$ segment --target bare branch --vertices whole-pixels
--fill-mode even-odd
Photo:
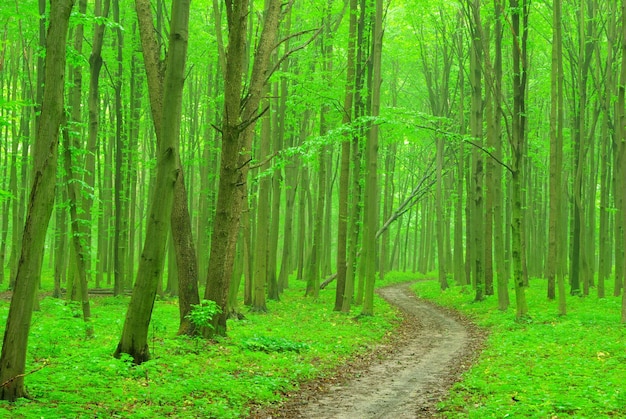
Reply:
[[[319,27],[312,37],[308,39],[305,43],[288,51],[284,53],[282,57],[278,59],[276,63],[272,69],[268,73],[266,80],[267,81],[280,66],[284,60],[294,53],[303,49],[307,46],[314,40],[316,39],[318,35],[322,32],[323,27]],[[288,37],[281,40],[277,46],[294,36],[296,36],[311,32],[314,30],[309,30],[307,31],[303,31]]]
[[[479,149],[485,153],[495,161],[499,164],[505,168],[511,173],[513,173],[513,172],[512,168],[502,161],[495,156],[488,150],[482,146],[473,142],[470,140],[464,139],[464,141],[475,147]]]

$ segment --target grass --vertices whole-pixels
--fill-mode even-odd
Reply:
[[[626,328],[620,322],[621,297],[611,297],[599,300],[595,296],[583,297],[567,297],[568,316],[558,316],[557,302],[546,300],[546,283],[542,280],[534,280],[527,292],[531,320],[521,323],[515,321],[514,306],[506,312],[497,311],[497,297],[489,297],[485,302],[473,303],[473,294],[457,286],[441,293],[436,282],[422,282],[414,285],[415,292],[420,296],[459,310],[490,332],[485,348],[478,361],[464,376],[462,381],[455,385],[449,398],[440,405],[441,413],[448,418],[609,418],[626,417]]]
[[[34,313],[29,343],[26,386],[33,400],[21,400],[13,404],[0,401],[0,418],[148,418],[163,417],[186,418],[239,418],[247,415],[252,404],[263,405],[277,401],[283,392],[296,389],[299,382],[328,374],[336,366],[357,353],[366,351],[392,331],[398,320],[397,313],[380,298],[375,299],[376,316],[356,318],[332,311],[335,290],[324,290],[317,301],[304,297],[304,282],[291,281],[292,288],[283,293],[281,303],[268,301],[269,314],[246,313],[246,320],[229,322],[229,337],[212,343],[202,340],[176,336],[178,324],[177,300],[157,301],[150,330],[150,348],[153,359],[139,366],[133,366],[128,358],[116,359],[111,356],[121,334],[128,297],[101,297],[92,299],[94,338],[86,340],[79,306],[48,297],[41,301],[41,311]],[[4,300],[0,304],[0,333],[5,325],[9,302]]]

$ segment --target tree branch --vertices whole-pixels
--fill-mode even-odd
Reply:
[[[479,149],[485,153],[495,161],[499,164],[504,167],[511,173],[513,173],[513,172],[512,168],[493,155],[490,151],[480,145],[475,143],[470,140],[466,139],[464,139],[464,141],[475,147]]]

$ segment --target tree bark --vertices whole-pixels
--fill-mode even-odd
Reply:
[[[626,162],[626,0],[622,0],[621,7],[621,24],[622,28],[621,39],[621,68],[618,92],[618,98],[617,105],[618,113],[616,116],[618,128],[618,145],[617,150],[619,163],[616,168],[618,175],[619,183],[615,186],[620,190],[617,197],[619,205],[618,207],[621,217],[621,231],[622,245],[626,244],[626,181],[624,178],[626,170],[625,168]],[[626,279],[621,277],[622,289],[621,323],[626,323],[626,287],[623,286],[626,284]],[[624,261],[624,266],[626,266],[626,252],[621,248]]]
[[[24,385],[25,366],[29,332],[36,290],[39,284],[45,238],[54,203],[59,130],[62,121],[64,104],[64,86],[66,55],[66,41],[69,23],[69,16],[74,4],[73,0],[51,1],[50,21],[46,38],[45,83],[40,117],[35,142],[33,168],[33,178],[22,242],[21,254],[17,268],[14,291],[9,310],[0,358],[0,399],[12,401],[27,395]]]
[[[100,110],[99,82],[100,78],[100,73],[103,63],[101,54],[103,43],[105,26],[103,23],[94,25],[94,33],[91,52],[89,59],[90,77],[88,97],[88,135],[86,149],[84,183],[95,191],[96,159],[98,144],[98,134],[100,122],[99,114]],[[94,14],[101,17],[108,17],[110,6],[110,0],[105,0],[102,6],[102,0],[96,0]],[[96,266],[96,287],[99,287],[103,279],[103,266],[102,255],[100,251],[100,240],[98,240],[98,256]],[[85,218],[91,224],[92,217],[93,195],[90,194],[85,200]],[[100,230],[101,224],[98,222],[98,235],[99,237],[107,233]]]
[[[561,25],[561,0],[555,0],[553,6],[553,26],[551,84],[550,133],[550,166],[549,189],[549,224],[547,269],[548,289],[548,298],[552,299],[556,297],[555,286],[558,282],[559,298],[559,314],[566,315],[566,309],[564,280],[558,269],[560,252],[558,248],[562,245],[559,240],[560,232],[563,227],[561,223],[562,218],[560,212],[560,201],[562,162],[563,106],[563,79]]]
[[[174,198],[174,186],[180,175],[178,149],[185,65],[187,53],[189,10],[189,0],[173,0],[172,7],[167,68],[163,86],[162,135],[157,148],[157,169],[154,193],[149,212],[144,246],[139,263],[137,276],[125,321],[122,336],[114,355],[118,357],[123,353],[129,354],[137,365],[151,358],[147,342],[148,329],[158,285],[164,265],[167,238],[171,225],[172,206]]]
[[[223,312],[213,318],[213,329],[206,328],[203,333],[207,338],[216,334],[225,335],[226,331],[227,306],[227,297],[233,270],[233,266],[237,239],[249,166],[251,145],[255,124],[258,117],[263,87],[267,81],[270,56],[274,48],[280,20],[282,3],[278,0],[268,0],[257,50],[255,52],[248,92],[242,103],[245,36],[247,32],[248,2],[226,0],[226,9],[229,32],[228,50],[226,54],[224,117],[221,131],[222,135],[222,149],[217,203],[214,228],[212,233],[205,298],[216,302]]]
[[[188,205],[188,198],[180,156],[178,154],[176,162],[178,175],[174,187],[175,188],[170,222],[171,226],[171,236],[175,250],[175,259],[178,272],[179,294],[179,327],[178,334],[195,335],[198,331],[186,316],[191,312],[192,306],[199,304],[198,277],[198,266],[197,257],[193,240],[191,220]],[[148,84],[152,115],[157,138],[157,143],[160,144],[167,128],[164,124],[165,112],[164,104],[166,100],[164,75],[167,71],[171,61],[166,64],[159,59],[160,48],[154,32],[152,15],[149,0],[137,0],[136,5]]]
[[[526,316],[528,312],[525,294],[523,246],[522,211],[522,187],[523,157],[525,137],[525,116],[526,68],[527,63],[526,44],[528,25],[528,6],[525,0],[510,0],[512,27],[514,40],[512,45],[513,65],[513,105],[511,146],[512,158],[512,204],[512,227],[511,231],[512,241],[513,280],[515,285],[516,303],[516,317],[520,319]]]
[[[363,228],[363,252],[362,257],[365,264],[365,280],[364,297],[361,315],[374,315],[373,305],[374,289],[376,276],[377,260],[376,232],[378,228],[379,217],[378,190],[378,139],[379,127],[375,121],[369,128],[365,150],[366,161],[365,194],[364,200],[365,206]],[[376,0],[372,34],[372,61],[371,116],[375,118],[379,116],[380,110],[380,99],[382,78],[381,73],[381,65],[383,36],[382,25],[383,14],[382,0]]]

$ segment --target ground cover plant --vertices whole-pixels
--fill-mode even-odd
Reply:
[[[453,388],[448,399],[439,406],[443,415],[452,418],[603,418],[626,417],[626,328],[619,322],[621,297],[604,298],[568,296],[568,312],[567,316],[558,316],[557,302],[547,300],[545,296],[546,282],[541,280],[533,280],[527,292],[531,309],[529,320],[522,322],[515,321],[514,307],[505,312],[498,311],[496,301],[473,302],[473,292],[457,286],[441,293],[436,282],[420,282],[413,286],[418,296],[432,300],[439,304],[457,309],[468,316],[477,324],[490,330],[486,345],[478,361]]]
[[[245,313],[246,319],[229,324],[229,336],[212,343],[204,340],[176,336],[178,324],[178,309],[176,299],[157,301],[151,326],[150,349],[154,359],[134,367],[127,356],[117,360],[112,356],[122,328],[128,297],[97,297],[92,300],[94,338],[86,339],[79,306],[62,300],[46,297],[41,300],[41,311],[34,314],[29,345],[26,385],[33,400],[23,399],[14,404],[0,401],[0,418],[99,417],[143,418],[168,417],[193,417],[234,418],[245,417],[252,404],[261,405],[277,401],[283,392],[297,388],[298,382],[329,374],[333,368],[354,354],[366,351],[384,336],[392,331],[398,320],[398,314],[377,296],[375,301],[376,317],[358,317],[332,312],[333,290],[323,291],[317,300],[303,297],[305,284],[294,280],[281,297],[281,302],[268,301],[269,314]],[[8,310],[8,299],[0,302],[0,324],[4,326]]]

